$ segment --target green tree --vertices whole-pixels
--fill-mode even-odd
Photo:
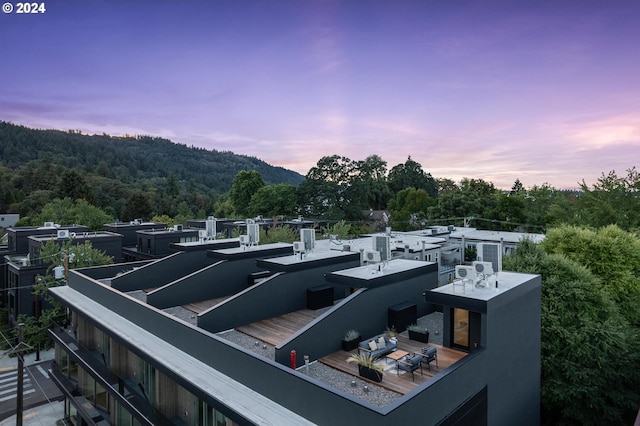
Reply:
[[[440,194],[437,199],[437,203],[434,207],[430,208],[428,216],[430,220],[438,220],[443,219],[453,223],[454,219],[468,217],[484,219],[490,220],[481,222],[483,228],[490,228],[493,226],[492,219],[497,219],[497,207],[499,192],[492,183],[479,179],[470,179],[464,178],[457,189],[451,185],[448,191]]]
[[[94,197],[90,187],[87,183],[83,175],[74,170],[66,170],[59,178],[58,186],[55,195],[59,198],[69,198],[73,200],[79,199],[83,199],[90,203],[95,202]]]
[[[351,190],[352,184],[352,177],[356,170],[357,164],[348,158],[334,155],[322,157],[308,172],[305,179],[298,188],[298,201],[303,213],[307,216],[331,220],[356,219],[360,217],[360,207],[357,201],[352,198]]]
[[[152,213],[152,209],[149,197],[144,192],[137,191],[130,194],[125,203],[125,205],[122,213],[124,221],[130,221],[137,218],[148,219]]]
[[[260,173],[254,170],[244,170],[237,173],[233,181],[229,195],[229,200],[233,205],[236,214],[240,216],[247,216],[249,213],[249,207],[251,199],[256,192],[261,188],[265,186],[265,183],[260,175]]]
[[[65,285],[65,279],[55,279],[54,268],[65,263],[65,255],[70,269],[112,264],[114,259],[101,251],[93,248],[90,241],[86,241],[82,244],[75,244],[73,238],[60,244],[54,240],[49,240],[42,245],[40,257],[49,264],[45,275],[37,275],[33,293],[42,303],[43,308],[40,312],[36,312],[36,316],[20,315],[16,321],[24,323],[24,342],[34,348],[48,349],[53,346],[47,331],[52,322],[59,323],[64,320],[65,314],[60,304],[47,294],[48,288]],[[17,330],[13,332],[17,335]]]
[[[352,225],[345,221],[342,220],[337,222],[332,225],[328,225],[325,231],[325,235],[328,237],[331,235],[336,235],[340,239],[345,239],[351,236]]]
[[[562,223],[575,223],[576,206],[575,208],[576,198],[574,192],[564,191],[560,191],[546,183],[539,186],[534,186],[527,190],[523,199],[525,216],[525,222],[529,224],[544,226],[549,226],[558,225]]]
[[[586,225],[597,227],[615,224],[626,230],[640,227],[640,198],[638,194],[640,190],[640,174],[635,167],[627,170],[626,176],[619,176],[612,170],[607,175],[603,174],[590,189],[583,179],[580,188],[582,193],[578,200],[580,215]]]
[[[262,215],[270,217],[274,217],[278,215],[289,216],[295,214],[296,210],[296,189],[293,185],[285,184],[276,184],[260,187],[252,197],[248,209],[249,215],[253,216]]]
[[[389,203],[389,209],[391,217],[391,225],[394,229],[401,230],[406,230],[417,229],[423,226],[423,222],[427,215],[428,209],[435,204],[435,200],[431,198],[424,189],[407,188],[400,191]]]
[[[260,226],[260,244],[267,244],[280,242],[287,243],[292,243],[300,239],[300,234],[295,230],[288,226],[274,225],[266,229]]]
[[[100,209],[90,204],[84,199],[73,200],[69,197],[62,199],[55,199],[43,206],[39,214],[30,218],[31,225],[36,225],[41,226],[44,222],[51,221],[56,223],[65,225],[76,224],[82,224],[95,231],[102,230],[105,224],[113,221],[113,217],[109,215]]]
[[[570,425],[631,424],[637,411],[637,402],[640,397],[640,371],[637,367],[640,361],[640,340],[637,331],[630,327],[615,304],[603,289],[598,278],[581,265],[560,254],[548,254],[540,247],[529,241],[524,241],[518,247],[514,255],[504,257],[504,269],[542,275],[541,342],[541,395],[542,415],[544,424]]]
[[[438,184],[434,178],[429,173],[425,173],[421,165],[413,160],[409,156],[405,163],[394,166],[389,172],[388,180],[391,191],[395,193],[411,187],[425,190],[430,197],[435,198],[438,194]]]
[[[173,227],[176,223],[172,218],[166,215],[154,215],[150,220],[151,222],[162,223],[166,224],[169,227]]]
[[[520,180],[518,179],[516,179],[511,189],[510,194],[517,194],[523,192],[524,192],[524,187]]]
[[[548,253],[555,253],[562,254],[583,265],[601,280],[604,289],[619,306],[622,313],[631,324],[640,325],[640,237],[612,225],[596,230],[565,225],[548,231],[542,246]]]
[[[391,191],[387,182],[387,162],[377,155],[371,155],[364,160],[356,162],[353,175],[351,179],[351,187],[353,191],[354,202],[360,205],[361,209],[373,209],[377,210],[384,209],[392,195]]]

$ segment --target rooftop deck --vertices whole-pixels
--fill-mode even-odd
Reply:
[[[411,340],[404,336],[398,334],[398,350],[403,350],[410,353],[420,353],[422,348],[426,346],[432,346],[437,348],[438,352],[437,365],[435,361],[430,364],[430,370],[425,364],[422,368],[422,375],[419,369],[414,373],[415,381],[411,380],[411,373],[405,373],[397,376],[394,368],[391,372],[385,372],[380,383],[370,382],[374,385],[383,387],[388,390],[396,392],[404,395],[427,381],[445,369],[449,367],[467,355],[467,353],[431,343],[427,344]],[[354,376],[358,376],[361,380],[367,380],[359,377],[357,364],[346,361],[350,354],[349,352],[340,351],[319,359],[318,361],[330,367]],[[395,361],[388,359],[387,362],[388,366],[393,368]]]

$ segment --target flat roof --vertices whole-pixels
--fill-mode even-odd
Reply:
[[[530,279],[536,275],[511,272],[505,271],[498,272],[498,288],[495,287],[495,280],[489,280],[489,286],[485,288],[479,288],[474,285],[467,284],[463,285],[461,280],[457,280],[453,283],[444,285],[431,290],[431,292],[457,296],[476,300],[487,301],[501,294],[530,280]]]
[[[175,372],[196,387],[255,424],[293,425],[313,425],[313,423],[284,407],[270,400],[257,392],[179,349],[79,292],[67,286],[63,286],[50,289],[58,297],[78,311],[86,313],[115,337],[133,344],[150,357],[159,365],[163,365],[170,371]]]
[[[532,241],[537,243],[543,240],[545,236],[542,234],[514,232],[496,231],[484,230],[459,230],[451,233],[450,238],[461,238],[464,236],[465,240],[476,240],[498,242],[502,241],[510,243],[518,243],[524,239],[531,239]]]
[[[466,309],[471,311],[484,313],[487,312],[487,306],[489,301],[507,294],[514,289],[534,279],[538,275],[501,271],[498,275],[498,288],[495,287],[495,280],[488,280],[487,287],[479,288],[470,283],[464,284],[462,280],[458,280],[453,283],[438,287],[425,292],[425,299],[427,302]]]
[[[49,234],[41,235],[32,235],[28,237],[31,240],[39,241],[39,242],[51,240],[66,240],[70,239],[83,240],[87,239],[89,240],[97,238],[122,238],[122,235],[120,234],[107,231],[79,231],[74,233],[76,235],[70,235],[74,232],[71,232],[69,237],[58,237],[57,234],[47,235]]]
[[[353,268],[332,272],[332,275],[348,277],[366,281],[378,279],[381,276],[386,276],[414,270],[423,269],[426,265],[436,264],[433,262],[427,262],[403,259],[397,258],[399,259],[393,259],[383,264],[381,269],[379,272],[377,269],[378,264],[361,266]]]

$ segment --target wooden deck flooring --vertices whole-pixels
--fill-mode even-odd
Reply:
[[[325,310],[314,310],[304,309],[302,310],[293,312],[236,328],[237,331],[244,333],[271,345],[276,346],[296,332],[317,318]]]
[[[201,301],[183,305],[183,309],[184,308],[193,312],[199,314],[207,310],[223,301],[229,297],[220,297],[222,298],[208,299],[210,300]]]
[[[438,348],[438,367],[435,362],[431,362],[431,371],[425,364],[422,369],[422,376],[419,369],[414,374],[416,380],[412,382],[411,373],[405,373],[398,376],[396,374],[387,372],[383,376],[382,382],[379,383],[371,382],[373,384],[404,395],[464,357],[467,353],[430,343],[428,345]],[[340,351],[319,359],[318,361],[331,367],[341,371],[358,377],[363,380],[364,378],[358,376],[358,369],[357,364],[345,362],[351,353]],[[422,348],[428,344],[414,341],[400,335],[398,338],[398,349],[404,350],[411,353],[420,353]],[[394,361],[388,360],[389,365]]]

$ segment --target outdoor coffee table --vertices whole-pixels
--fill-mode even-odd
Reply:
[[[409,353],[405,351],[398,349],[392,352],[391,352],[385,356],[385,357],[393,360],[397,362],[403,357],[408,355]]]

